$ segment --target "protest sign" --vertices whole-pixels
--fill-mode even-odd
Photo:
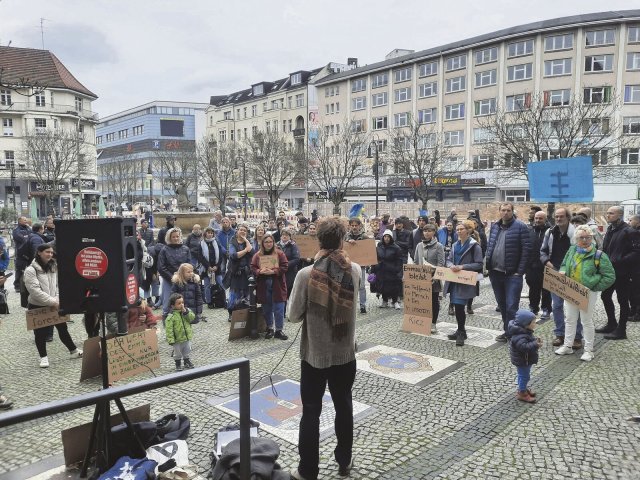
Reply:
[[[429,271],[429,267],[423,265],[407,264],[403,266],[404,273],[403,278],[404,308],[403,322],[401,330],[406,332],[419,333],[425,335],[430,335],[431,331],[432,315],[432,277]]]
[[[233,310],[231,320],[228,340],[233,340],[245,337],[250,335],[249,308],[245,308],[241,309]],[[261,307],[258,307],[256,314],[258,334],[266,331],[266,323],[263,312]]]
[[[453,272],[449,267],[437,267],[434,275],[434,279],[456,283],[460,283],[470,285],[476,285],[478,273],[471,271],[461,270],[457,272]]]
[[[316,237],[305,235],[295,235],[295,241],[300,253],[300,258],[314,258],[317,253],[320,249],[319,243]]]
[[[545,272],[543,282],[543,288],[557,295],[576,306],[581,310],[588,311],[589,297],[589,289],[583,285],[550,267],[545,265]]]
[[[112,338],[107,341],[108,365],[108,374],[109,384],[118,380],[131,377],[143,372],[147,372],[151,369],[160,367],[157,335],[156,330],[145,330],[145,331]]]
[[[351,260],[361,266],[368,266],[378,264],[377,259],[376,244],[374,239],[366,239],[364,240],[358,240],[353,244],[345,241],[343,248],[345,252]]]
[[[86,339],[83,346],[83,351],[81,373],[80,381],[100,376],[102,372],[101,351],[100,343],[101,337],[96,336]],[[130,334],[145,331],[145,326],[138,326],[130,329],[128,333]],[[114,338],[114,334],[107,335],[107,339]]]
[[[38,329],[43,327],[57,325],[55,324],[65,323],[70,319],[69,315],[61,316],[58,315],[58,309],[55,307],[43,307],[26,311],[26,315],[27,329],[30,330]]]

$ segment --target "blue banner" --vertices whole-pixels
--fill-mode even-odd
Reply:
[[[592,158],[587,156],[576,157],[534,162],[530,162],[527,166],[531,200],[539,202],[592,202],[594,194]]]

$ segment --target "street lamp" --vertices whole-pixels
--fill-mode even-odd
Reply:
[[[16,198],[15,194],[16,184],[15,165],[15,161],[13,161],[9,163],[10,167],[10,176],[12,196],[13,207],[16,218],[16,224],[17,222],[18,210],[16,204]]]
[[[237,168],[239,162],[242,163],[242,171],[243,193],[243,218],[246,223],[247,217],[247,182],[246,178],[247,172],[246,163],[242,155],[238,155],[235,164]]]
[[[150,215],[153,216],[153,175],[152,168],[151,159],[149,159],[148,168],[146,177],[149,182],[149,207],[151,210]]]
[[[379,146],[377,140],[372,140],[369,146],[369,150],[367,158],[371,158],[371,146],[373,146],[375,150],[375,154],[374,161],[373,170],[375,182],[375,212],[376,218],[379,217],[379,165]]]

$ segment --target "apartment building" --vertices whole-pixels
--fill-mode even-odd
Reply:
[[[74,202],[80,202],[84,214],[95,213],[98,192],[96,188],[96,151],[94,141],[98,115],[92,111],[92,103],[98,97],[75,78],[54,53],[44,50],[0,46],[0,118],[3,133],[0,137],[0,205],[14,207],[18,214],[43,216],[54,211],[58,215],[72,213]],[[49,182],[33,174],[25,142],[29,135],[45,134],[56,131],[77,132],[80,170],[81,176],[77,174],[77,168],[65,168],[66,175]],[[52,190],[56,191],[54,205],[46,205],[45,195]],[[34,198],[37,212],[30,212],[30,198]]]
[[[619,96],[622,106],[614,112],[616,124],[631,141],[614,160],[606,151],[586,152],[593,157],[594,165],[610,167],[613,174],[594,180],[595,200],[619,200],[638,198],[638,179],[640,149],[640,126],[640,9],[573,16],[527,24],[416,52],[396,49],[383,61],[326,76],[316,81],[319,122],[326,128],[350,118],[378,144],[381,161],[380,193],[390,201],[410,199],[412,195],[403,175],[390,165],[388,154],[393,130],[405,127],[411,117],[441,133],[452,150],[444,167],[456,181],[437,191],[438,200],[505,200],[520,201],[529,199],[528,183],[523,180],[504,181],[494,170],[498,162],[481,147],[485,135],[478,123],[483,116],[492,115],[499,109],[514,110],[527,105],[533,95],[544,95],[545,103],[560,108],[576,95],[588,103],[608,102],[613,95]],[[373,176],[359,180],[354,188],[353,197],[367,199],[373,192]],[[549,151],[546,157],[553,158],[555,152]]]

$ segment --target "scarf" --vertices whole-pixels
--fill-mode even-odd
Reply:
[[[351,274],[351,261],[343,250],[321,250],[317,255],[310,276],[308,286],[308,297],[309,307],[320,311],[332,330],[332,341],[339,341],[347,335],[349,323],[353,315],[354,286]]]
[[[211,266],[215,266],[219,259],[219,251],[217,241],[213,237],[209,243],[204,238],[200,243],[200,245],[203,256]],[[210,260],[210,245],[213,249],[215,254],[215,262],[212,264]]]

